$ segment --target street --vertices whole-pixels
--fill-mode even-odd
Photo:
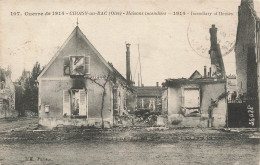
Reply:
[[[221,130],[184,128],[180,129],[156,128],[122,128],[102,130],[100,129],[74,128],[61,128],[49,131],[37,129],[33,126],[39,121],[36,117],[31,119],[7,120],[1,120],[0,145],[0,165],[18,164],[31,165],[51,165],[96,164],[185,164],[229,164],[242,165],[246,164],[259,165],[259,138],[249,138],[259,134],[256,132],[226,132]]]
[[[126,142],[100,141],[96,142],[90,141],[69,142],[37,143],[17,143],[1,144],[0,161],[2,165],[17,164],[23,164],[27,165],[36,164],[62,165],[69,164],[67,165],[80,164],[145,164],[149,165],[154,164],[229,164],[242,165],[246,164],[251,165],[259,165],[259,140],[253,139],[243,141],[232,140],[220,141],[186,141],[166,143],[160,142]]]

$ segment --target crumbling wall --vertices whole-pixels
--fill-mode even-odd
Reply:
[[[255,34],[256,26],[255,17],[253,13],[254,12],[252,9],[253,6],[248,4],[245,0],[239,7],[238,18],[238,24],[237,31],[235,48],[236,66],[237,81],[238,89],[239,94],[247,93],[247,74],[249,73],[248,68],[248,64],[251,65],[248,61],[248,56],[255,56],[255,54],[251,53],[252,54],[248,54],[248,49],[251,47],[255,47]]]
[[[168,87],[168,123],[170,126],[177,127],[224,127],[226,123],[227,103],[224,96],[221,97],[225,91],[225,82],[219,82],[217,83],[213,82],[209,83],[197,85],[196,84],[190,85],[185,85],[178,87]],[[183,95],[180,89],[186,87],[200,87],[201,98],[200,111],[200,115],[196,117],[191,116],[187,117],[182,113],[182,101]],[[217,99],[216,105],[212,109],[212,117],[210,117],[209,112],[209,108],[212,104],[212,101],[216,101]]]

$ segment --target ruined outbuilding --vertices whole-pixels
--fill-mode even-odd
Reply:
[[[168,114],[168,125],[176,127],[213,127],[220,128],[226,125],[227,106],[226,95],[226,81],[225,70],[223,61],[219,45],[217,42],[217,29],[214,24],[210,29],[211,41],[211,47],[209,52],[211,60],[211,66],[208,72],[206,66],[204,68],[204,72],[203,76],[196,70],[189,78],[171,79],[167,79],[163,84],[163,92],[162,96],[163,106],[163,113]]]

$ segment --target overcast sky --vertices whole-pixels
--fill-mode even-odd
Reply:
[[[46,1],[35,1],[24,0],[22,1],[0,1],[1,33],[1,44],[0,64],[3,68],[10,64],[13,72],[12,79],[15,80],[20,76],[23,69],[31,70],[34,63],[38,60],[42,66],[47,64],[58,49],[68,37],[75,27],[77,18],[79,21],[79,27],[86,36],[106,60],[112,62],[121,74],[125,76],[125,42],[131,43],[131,63],[132,75],[137,83],[137,74],[139,71],[136,67],[138,56],[138,43],[140,47],[142,70],[142,77],[144,85],[154,85],[157,81],[161,83],[168,78],[174,78],[189,77],[196,69],[203,74],[203,65],[210,66],[210,62],[208,51],[210,47],[209,30],[211,24],[215,24],[218,29],[218,37],[224,61],[227,74],[235,74],[235,58],[233,49],[237,27],[237,13],[240,0],[220,0],[216,1],[202,0],[189,0],[183,1],[179,0],[171,1],[164,0],[158,1],[139,0],[133,1],[63,1],[56,2]],[[144,12],[166,12],[167,16],[151,16],[143,15],[135,16],[131,15],[111,16],[70,15],[42,16],[25,16],[25,12],[35,13],[36,12],[53,12],[53,11],[69,13],[75,11],[86,11],[90,12],[103,11],[112,11],[125,12],[129,11]],[[210,12],[213,13],[220,12],[233,14],[224,16],[216,15],[203,15]],[[255,7],[256,11],[260,11],[260,0],[255,0]],[[167,13],[179,12],[177,11],[186,12],[186,15],[178,16]],[[23,16],[11,16],[10,12],[21,12]],[[195,13],[199,12],[204,14],[201,16],[191,15],[191,12]]]

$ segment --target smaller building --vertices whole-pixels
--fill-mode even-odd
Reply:
[[[0,118],[4,118],[17,116],[17,114],[15,110],[15,88],[13,83],[11,80],[11,72],[7,70],[7,71],[3,69],[0,69]]]
[[[167,79],[165,83],[163,83],[163,112],[168,114],[168,124],[173,126],[182,127],[224,127],[226,123],[226,110],[227,104],[225,98],[225,85],[226,81],[223,79],[203,78],[191,79],[181,78],[179,79]]]
[[[137,105],[137,109],[149,110],[151,112],[161,112],[162,108],[162,89],[158,84],[155,86],[149,86],[135,87],[136,95],[136,99],[137,99],[136,103]]]

